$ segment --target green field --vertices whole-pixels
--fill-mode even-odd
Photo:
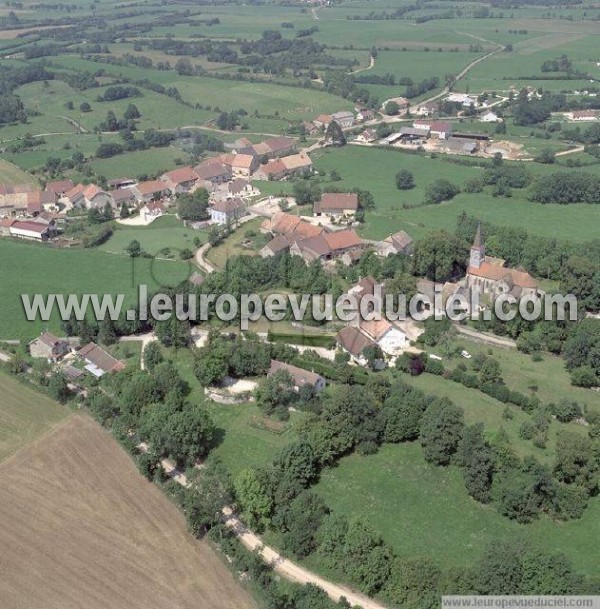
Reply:
[[[343,180],[333,183],[338,188],[358,187],[371,191],[375,199],[375,209],[367,212],[363,233],[365,237],[379,239],[403,228],[414,237],[420,237],[431,230],[440,229],[454,230],[456,219],[463,211],[484,221],[499,225],[525,227],[533,234],[580,242],[596,238],[600,221],[600,207],[596,205],[544,205],[526,201],[523,191],[514,190],[512,198],[496,198],[488,194],[460,194],[451,201],[440,205],[418,206],[424,199],[425,187],[436,179],[445,178],[460,186],[467,180],[478,176],[483,169],[453,164],[441,158],[433,159],[390,150],[348,146],[342,148],[313,154],[314,165],[321,174],[336,170]],[[407,169],[414,174],[416,187],[408,191],[396,190],[395,175],[400,169]],[[531,169],[541,173],[558,170],[531,163]],[[274,185],[276,191],[281,187]]]
[[[198,231],[184,227],[182,222],[173,215],[166,215],[155,220],[149,225],[144,227],[137,227],[118,224],[113,236],[105,243],[98,248],[101,251],[120,254],[125,253],[125,249],[134,239],[139,241],[143,250],[156,256],[162,250],[166,248],[172,249],[176,256],[182,249],[196,249],[194,238],[200,238],[204,244],[206,240],[206,232]]]
[[[70,409],[27,387],[4,372],[0,372],[0,462],[26,444],[34,440],[70,414]]]
[[[597,542],[600,535],[600,497],[592,499],[581,520],[562,523],[555,523],[545,517],[527,525],[519,525],[503,517],[491,507],[481,505],[467,495],[460,470],[455,467],[438,467],[425,463],[418,442],[396,445],[384,445],[377,454],[366,457],[355,454],[343,459],[336,468],[324,470],[316,490],[336,512],[351,517],[363,516],[378,530],[399,555],[409,557],[426,557],[446,567],[471,564],[482,552],[487,545],[495,540],[511,537],[530,540],[536,545],[550,552],[564,552],[579,571],[592,575],[597,575],[597,565],[600,560],[600,547]]]
[[[19,185],[28,184],[37,187],[39,182],[30,174],[9,162],[3,159],[0,159],[0,185]]]
[[[49,322],[27,320],[22,305],[20,294],[39,294],[46,295],[50,293],[71,294],[125,294],[124,304],[135,304],[139,284],[147,284],[149,292],[161,285],[175,285],[190,274],[190,265],[179,261],[167,261],[142,258],[132,259],[124,255],[114,255],[99,251],[55,249],[48,246],[19,242],[4,238],[0,240],[0,257],[3,262],[0,273],[3,288],[0,294],[0,308],[2,312],[0,323],[0,339],[13,339],[30,340],[46,327],[59,333],[61,324],[56,309]]]

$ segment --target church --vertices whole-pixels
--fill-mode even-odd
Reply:
[[[505,267],[506,260],[485,255],[485,246],[483,241],[481,223],[479,223],[474,241],[470,251],[469,264],[466,277],[467,287],[481,294],[486,295],[493,299],[502,294],[512,294],[517,300],[528,294],[541,295],[537,280],[524,270]]]

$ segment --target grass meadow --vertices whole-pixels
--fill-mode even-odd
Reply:
[[[448,203],[422,206],[426,187],[437,178],[445,178],[460,186],[468,179],[477,177],[482,172],[482,168],[457,165],[440,158],[432,159],[391,150],[351,146],[313,154],[316,169],[323,175],[336,169],[342,180],[333,184],[338,188],[358,187],[372,191],[376,204],[375,209],[368,211],[363,231],[364,237],[377,239],[385,237],[393,232],[403,229],[414,237],[420,237],[432,230],[439,229],[453,230],[458,216],[464,211],[485,221],[500,225],[524,227],[535,234],[580,242],[596,238],[600,217],[600,207],[592,205],[571,205],[537,204],[526,200],[524,191],[514,190],[512,198],[496,198],[486,193],[476,194],[461,193]],[[399,191],[395,185],[395,175],[401,168],[413,172],[416,185],[411,191]],[[530,164],[535,173],[558,171],[557,168]],[[277,193],[280,186],[273,186]],[[326,190],[327,182],[322,187]]]
[[[0,339],[19,339],[29,341],[46,328],[60,333],[60,319],[56,310],[48,322],[40,320],[27,321],[20,294],[38,294],[46,295],[50,293],[71,294],[125,294],[124,305],[135,305],[139,284],[147,284],[149,292],[161,285],[176,285],[190,274],[190,264],[178,261],[155,260],[144,258],[132,259],[124,255],[115,255],[95,250],[57,249],[42,245],[2,239],[0,243],[0,257],[3,262],[1,275],[3,288],[0,294],[0,309],[2,313],[0,321]]]
[[[460,470],[455,467],[437,467],[424,461],[419,443],[415,442],[395,445],[384,445],[375,455],[363,457],[357,454],[346,457],[335,467],[324,471],[315,489],[335,512],[351,517],[364,517],[378,530],[399,555],[407,557],[425,557],[446,567],[472,564],[488,544],[501,539],[513,538],[526,539],[549,552],[564,552],[579,571],[592,575],[596,574],[600,551],[597,541],[600,534],[600,497],[593,498],[581,519],[562,523],[553,522],[545,516],[530,524],[520,525],[503,517],[491,507],[481,505],[467,495]]]
[[[0,184],[11,185],[20,185],[27,184],[35,187],[39,186],[37,180],[30,174],[8,161],[0,158]]]

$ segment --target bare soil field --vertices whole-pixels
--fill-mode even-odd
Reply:
[[[196,541],[187,533],[183,516],[155,486],[140,476],[129,457],[107,433],[87,416],[75,415],[0,464],[0,605],[5,609],[255,609],[256,604],[206,543]]]

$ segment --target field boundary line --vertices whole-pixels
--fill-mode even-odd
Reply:
[[[45,431],[42,434],[31,441],[18,448],[15,452],[7,456],[4,460],[0,461],[0,471],[15,458],[20,455],[20,453],[29,448],[36,445],[57,431],[69,422],[74,416],[83,416],[77,412],[71,412],[62,419],[53,424]],[[38,391],[35,388],[34,391]]]

